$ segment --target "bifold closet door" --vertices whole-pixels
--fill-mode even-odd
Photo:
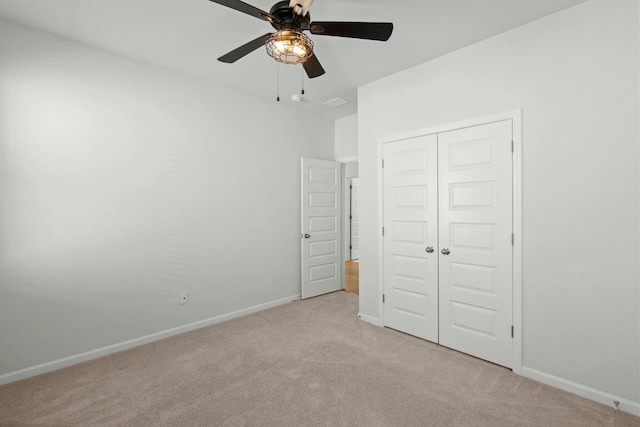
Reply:
[[[512,147],[512,124],[510,120],[438,134],[439,205],[439,343],[506,367],[512,366]]]
[[[431,135],[383,145],[384,168],[383,172],[384,188],[384,322],[386,326],[432,341],[438,342],[438,232],[437,217],[438,213],[437,178],[437,136]]]

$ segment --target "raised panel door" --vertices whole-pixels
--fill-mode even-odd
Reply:
[[[342,280],[340,235],[341,195],[341,163],[314,159],[302,158],[302,228],[301,232],[302,248],[302,278],[301,293],[303,299],[342,289]]]
[[[441,344],[507,367],[512,365],[511,327],[512,323],[512,156],[511,149],[512,129],[510,120],[438,134],[439,172],[439,245],[441,250],[439,264],[439,336]]]
[[[384,322],[386,326],[432,341],[438,342],[438,257],[435,251],[429,253],[426,249],[436,247],[438,242],[437,211],[437,136],[425,136],[423,137],[385,144],[383,148],[383,155],[385,163],[383,175],[384,185]]]

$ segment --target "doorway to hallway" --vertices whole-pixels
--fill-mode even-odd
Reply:
[[[360,229],[359,225],[360,215],[358,166],[358,162],[344,163],[343,175],[345,183],[344,216],[345,231],[344,235],[345,239],[344,246],[345,250],[344,269],[344,290],[350,293],[359,294],[359,253]]]

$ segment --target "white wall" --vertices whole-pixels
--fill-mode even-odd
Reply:
[[[335,156],[337,161],[350,162],[357,160],[358,154],[358,127],[357,114],[356,114],[335,120]]]
[[[17,371],[60,359],[262,304],[284,301],[300,294],[299,228],[300,156],[333,160],[333,121],[298,112],[295,108],[235,93],[188,76],[184,76],[0,20],[0,380],[13,380]],[[189,291],[191,302],[183,306],[177,303],[179,292]],[[279,126],[281,116],[293,117],[286,129]],[[268,287],[268,275],[277,275],[277,285]]]
[[[378,248],[378,141],[394,135],[523,108],[523,364],[526,374],[580,390],[620,399],[627,410],[638,411],[640,399],[639,210],[639,25],[638,0],[592,0],[360,88],[358,120],[362,218],[361,225],[360,312],[371,321],[381,320]]]

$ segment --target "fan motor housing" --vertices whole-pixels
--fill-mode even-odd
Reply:
[[[269,13],[277,19],[270,24],[277,30],[288,29],[308,30],[311,22],[310,15],[308,12],[305,16],[301,16],[294,13],[292,8],[289,7],[289,1],[280,1],[273,5]]]

